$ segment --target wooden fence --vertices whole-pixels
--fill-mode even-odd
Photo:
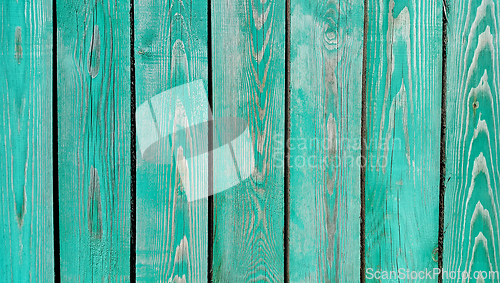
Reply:
[[[415,0],[243,0],[239,1],[147,0],[2,0],[0,11],[0,282],[330,282],[399,281],[383,277],[383,271],[402,271],[405,276],[425,270],[498,272],[500,265],[500,165],[500,9],[498,0],[419,1]],[[177,163],[157,164],[144,160],[137,144],[138,118],[135,110],[159,93],[201,79],[214,117],[239,117],[248,123],[252,148],[234,148],[236,159],[253,151],[254,167],[251,176],[228,190],[194,201],[187,200]],[[198,169],[205,174],[223,168],[228,161],[209,154],[212,170]],[[209,187],[219,179],[207,175]],[[411,281],[438,282],[437,277]]]

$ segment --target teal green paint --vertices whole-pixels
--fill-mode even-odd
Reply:
[[[212,1],[212,20],[214,111],[214,117],[238,117],[248,122],[254,153],[255,169],[251,176],[233,188],[214,195],[214,211],[213,282],[284,282],[284,273],[283,231],[284,225],[284,168],[283,145],[277,141],[284,138],[285,130],[285,110],[284,106],[285,86],[285,1]],[[214,157],[214,170],[222,170],[230,160],[221,160]],[[235,156],[244,157],[251,151],[247,148],[235,148]]]
[[[365,251],[366,267],[375,270],[395,271],[399,269],[419,271],[437,267],[437,257],[434,253],[438,242],[439,181],[441,96],[442,20],[442,1],[378,1],[368,0],[367,78],[367,155],[368,161],[366,171],[366,228]]]
[[[0,5],[0,58],[1,62],[0,73],[0,237],[0,282],[52,282],[54,277],[52,173],[52,29],[52,1],[45,0],[32,2],[21,1],[3,1]]]
[[[489,272],[499,272],[500,233],[499,228],[499,204],[500,176],[498,167],[500,130],[499,109],[500,90],[499,73],[499,20],[498,2],[473,0],[471,1],[453,1],[448,4],[447,87],[447,119],[446,144],[447,148],[445,210],[445,224],[443,263],[445,269],[470,272],[473,277],[477,271],[484,271],[489,277]],[[484,282],[498,282],[498,273],[495,281],[488,277]]]
[[[291,20],[291,100],[290,168],[290,282],[359,282],[360,254],[360,165],[361,117],[361,93],[363,33],[363,1],[355,1],[347,3],[293,0]]]
[[[57,23],[58,35],[57,49],[58,83],[57,87],[59,151],[59,202],[61,276],[62,282],[129,281],[130,264],[130,124],[130,94],[129,55],[130,45],[129,36],[129,1],[75,1],[57,1]]]
[[[172,157],[170,165],[152,164],[143,160],[138,146],[136,154],[137,158],[137,262],[137,282],[166,282],[179,280],[185,278],[186,282],[206,282],[207,274],[208,238],[207,231],[208,213],[207,198],[192,202],[188,202],[184,188],[172,150],[165,150],[166,156]],[[206,2],[178,1],[151,1],[135,1],[135,21],[136,99],[138,107],[163,91],[200,79],[204,82],[205,91],[207,87],[207,9]],[[207,176],[206,168],[200,168],[195,164],[189,164],[191,170],[198,172],[200,178],[195,186],[203,185]],[[172,117],[158,124],[169,129],[180,126],[174,120],[174,113],[163,113]],[[189,122],[192,113],[187,109],[186,116]],[[139,119],[137,127],[141,127]]]

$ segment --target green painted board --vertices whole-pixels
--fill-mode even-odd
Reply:
[[[445,226],[443,260],[443,269],[450,271],[467,271],[472,276],[481,275],[475,272],[483,271],[482,275],[487,276],[485,282],[498,282],[500,258],[499,201],[500,186],[499,161],[500,124],[499,115],[500,83],[499,79],[500,71],[498,58],[500,49],[499,12],[498,1],[484,0],[461,0],[448,3],[447,87],[446,176],[445,211]],[[496,272],[496,279],[491,281],[490,272]]]
[[[169,160],[168,164],[148,162],[142,155],[139,142],[137,148],[137,227],[136,262],[137,282],[206,282],[207,277],[208,237],[208,198],[192,201],[187,200],[187,185],[180,176],[183,169],[177,166],[178,148],[160,148],[162,154]],[[143,104],[149,105],[153,110],[157,129],[147,134],[156,135],[156,130],[167,131],[184,126],[183,121],[192,122],[193,109],[186,109],[185,116],[179,112],[157,109],[161,104],[155,104],[154,97],[165,91],[201,80],[203,89],[207,90],[207,1],[165,1],[151,0],[149,1],[135,1],[134,6],[136,78],[136,101],[138,109]],[[200,168],[200,164],[188,162],[189,171],[199,173],[197,180],[191,179],[191,185],[199,189],[206,189],[207,167]],[[148,125],[139,114],[137,117],[138,143],[143,137],[139,130]],[[193,149],[184,147],[185,152]]]
[[[365,255],[368,280],[375,271],[420,271],[437,267],[437,255],[439,216],[440,120],[441,115],[442,1],[420,1],[400,0],[380,1],[368,0],[367,79],[366,105],[367,109],[367,132],[366,197],[366,222]]]
[[[360,254],[360,226],[361,102],[363,43],[363,1],[313,1],[291,0],[291,75],[290,143],[285,145],[290,148],[290,275],[290,282],[359,282]]]
[[[241,180],[236,186],[214,195],[214,215],[213,282],[284,282],[284,261],[283,240],[284,218],[284,146],[278,142],[283,140],[285,133],[285,116],[284,101],[285,93],[285,1],[229,1],[213,0],[212,5],[213,83],[214,115],[215,119],[223,117],[238,117],[247,122],[252,144],[248,147],[234,147],[234,155],[236,159],[243,160],[250,157],[254,163],[254,169],[249,177]],[[214,156],[214,191],[219,190],[217,177],[229,161]]]
[[[57,59],[58,83],[57,87],[58,123],[59,204],[61,275],[62,282],[129,281],[130,264],[130,87],[129,54],[130,46],[129,1],[92,1],[75,0],[71,1],[57,1]]]
[[[52,1],[43,0],[37,1],[3,1],[0,5],[0,98],[0,254],[0,282],[52,282],[54,277],[53,215],[52,143],[52,42],[53,38]]]

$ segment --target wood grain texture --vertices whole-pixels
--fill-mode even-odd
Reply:
[[[368,0],[367,81],[367,128],[366,209],[366,267],[375,270],[396,271],[401,268],[412,271],[419,271],[437,267],[437,251],[438,235],[440,136],[442,34],[442,1],[428,1],[398,0],[382,1]]]
[[[170,165],[147,163],[137,151],[137,282],[206,282],[207,274],[208,224],[207,198],[189,202],[186,196],[185,185],[180,178],[181,168],[175,158],[176,148],[160,148],[170,161]],[[207,89],[207,1],[167,1],[151,0],[149,1],[135,1],[135,42],[137,106],[151,102],[151,98],[162,92],[199,79],[203,80],[205,89]],[[180,126],[179,121],[185,119],[188,123],[192,122],[192,109],[187,109],[182,119],[178,119],[178,112],[171,113],[166,110],[163,114],[172,118],[156,123],[165,129],[175,129]],[[199,174],[199,179],[192,185],[199,189],[207,182],[207,168],[200,168],[199,164],[186,164],[190,170]],[[141,128],[141,122],[138,118],[137,126]],[[185,148],[186,152],[193,148]]]
[[[252,142],[255,167],[250,177],[228,190],[214,195],[214,217],[213,282],[284,282],[283,230],[284,226],[284,146],[277,141],[284,138],[285,114],[284,104],[285,86],[285,1],[256,1],[252,0],[238,1],[226,1],[214,0],[212,4],[213,79],[214,117],[237,117],[247,121]],[[214,156],[214,175],[218,175],[218,170],[226,167],[227,160],[221,160]],[[250,148],[234,147],[236,158],[244,159],[250,151]],[[214,191],[218,191],[216,178],[214,184]]]
[[[483,275],[490,276],[489,272],[496,272],[495,279],[477,280],[477,282],[498,282],[500,242],[499,217],[499,142],[500,135],[499,104],[500,71],[498,58],[500,49],[498,22],[500,18],[498,2],[489,0],[464,0],[449,2],[448,16],[447,121],[447,182],[445,200],[445,233],[443,261],[445,270],[466,271],[473,277],[476,271],[484,271]]]
[[[110,1],[106,0],[86,1],[81,0],[65,1],[57,1],[57,13],[58,119],[60,235],[61,276],[63,282],[129,281],[130,239],[130,101],[129,52],[130,46],[129,35],[130,27],[128,19],[129,1]]]
[[[359,282],[360,254],[360,204],[361,92],[363,33],[363,1],[311,1],[293,0],[292,5],[291,30],[291,126],[290,143],[285,144],[290,150],[290,282]]]
[[[52,282],[54,277],[52,167],[52,36],[52,1],[3,1],[0,5],[0,99],[0,275],[0,282]]]

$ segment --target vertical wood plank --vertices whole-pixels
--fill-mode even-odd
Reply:
[[[2,63],[0,69],[0,228],[0,282],[52,282],[54,277],[53,223],[52,132],[52,27],[52,1],[20,1],[3,1],[0,5],[0,59]]]
[[[447,164],[447,181],[445,199],[445,233],[443,257],[443,265],[445,270],[466,271],[472,276],[481,271],[485,280],[476,282],[498,282],[499,272],[500,235],[499,224],[499,149],[500,128],[499,111],[499,55],[500,47],[498,26],[500,15],[497,1],[485,0],[461,0],[448,3],[447,88]]]
[[[437,267],[437,250],[439,215],[439,175],[440,147],[442,28],[442,1],[428,1],[396,0],[384,1],[368,0],[367,81],[367,130],[366,207],[366,268],[385,271],[411,270],[416,272]]]
[[[255,167],[251,175],[234,187],[214,195],[214,217],[213,282],[284,282],[283,230],[284,226],[284,147],[278,141],[284,137],[285,115],[284,111],[285,81],[285,1],[226,1],[214,0],[212,4],[213,81],[214,117],[239,117],[248,123],[253,148],[234,148],[235,159],[245,160],[253,149]],[[218,191],[218,177],[228,161],[214,156],[214,191]]]
[[[363,1],[311,1],[293,0],[292,4],[291,33],[291,124],[290,143],[284,144],[290,148],[290,282],[359,282],[360,254],[360,206],[361,90],[363,47]]]
[[[207,274],[208,229],[207,224],[207,198],[194,201],[187,200],[186,185],[180,177],[181,169],[176,160],[178,150],[170,148],[160,148],[170,164],[158,164],[150,163],[143,159],[138,145],[137,161],[137,282],[206,282]],[[135,42],[137,106],[150,103],[151,107],[155,107],[151,98],[164,91],[202,79],[205,92],[207,88],[207,1],[153,0],[135,1]],[[172,113],[167,110],[155,113],[156,124],[164,129],[169,130],[178,127],[178,112]],[[199,164],[188,164],[189,169],[199,176],[197,181],[191,180],[197,189],[206,189],[207,168],[200,168]],[[187,109],[184,117],[188,123],[192,123],[192,109]],[[144,127],[144,122],[138,116],[137,128]],[[160,121],[159,115],[172,118]]]
[[[129,1],[117,1],[99,0],[93,1],[74,0],[70,1],[57,1],[57,43],[58,89],[59,181],[61,279],[66,282],[129,281],[130,235],[130,123],[129,32]]]

